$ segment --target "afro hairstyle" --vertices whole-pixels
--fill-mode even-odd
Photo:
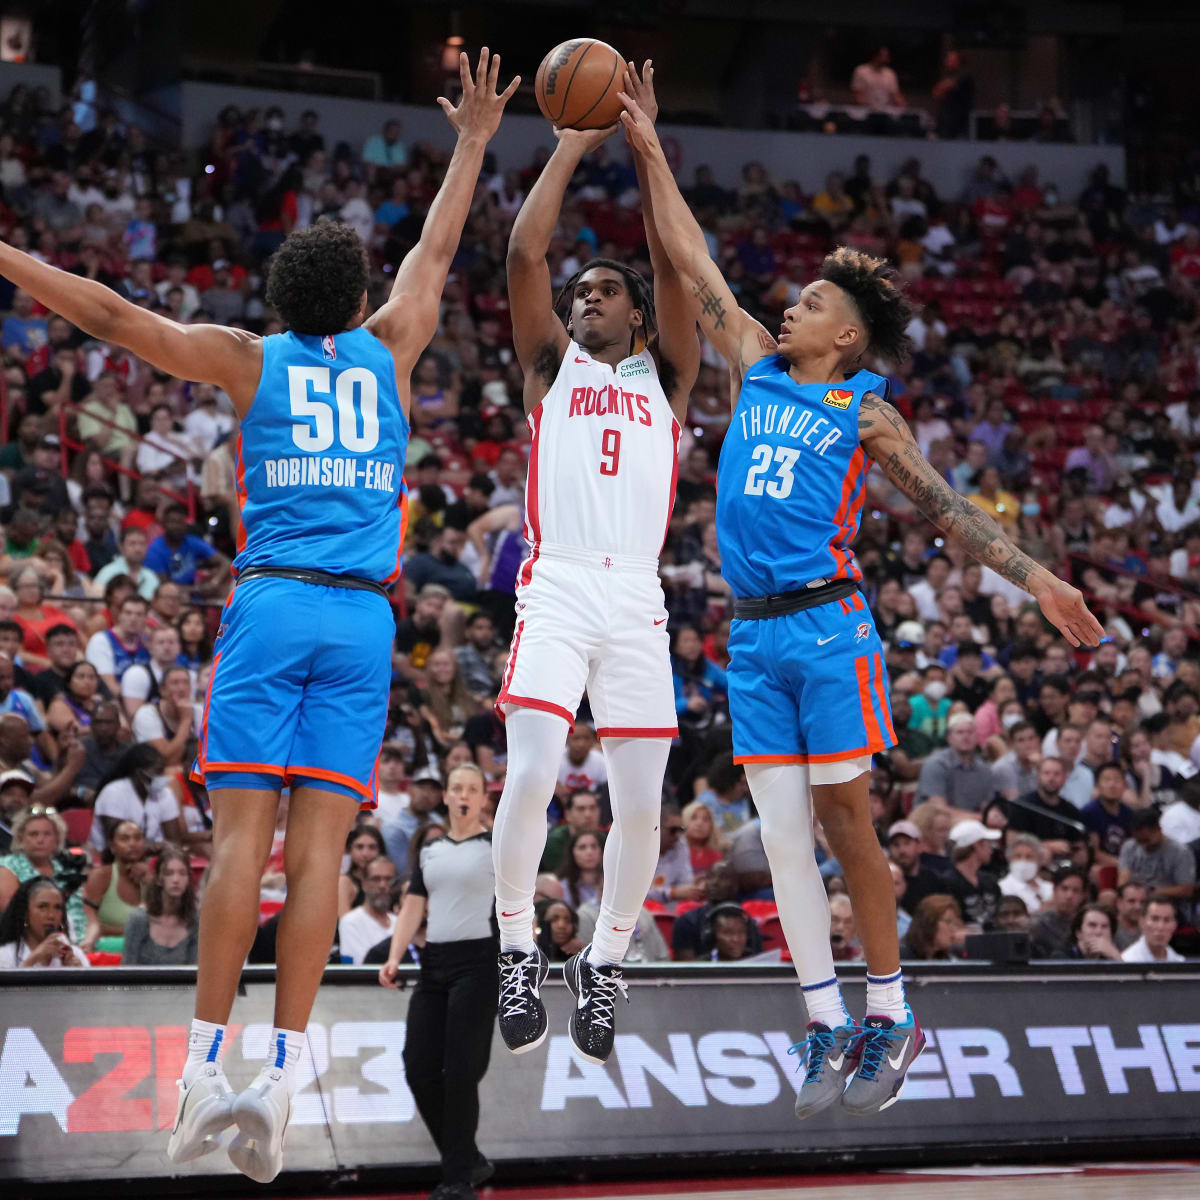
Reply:
[[[291,233],[270,260],[266,292],[267,303],[276,310],[287,327],[296,333],[317,336],[333,335],[345,331],[361,307],[368,280],[368,265],[364,246],[358,234],[348,225],[339,221],[322,220],[308,228]]]

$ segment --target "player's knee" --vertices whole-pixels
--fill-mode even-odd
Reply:
[[[510,755],[506,776],[507,794],[505,800],[521,803],[538,802],[545,806],[553,795],[557,779],[557,762],[545,762],[531,756],[514,760]]]
[[[806,862],[813,856],[815,848],[810,820],[781,820],[776,818],[771,820],[762,819],[760,831],[765,852],[772,863],[787,863],[789,871],[797,864]]]

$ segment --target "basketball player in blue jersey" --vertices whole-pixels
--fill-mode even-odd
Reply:
[[[323,223],[291,235],[271,261],[267,297],[290,331],[265,338],[215,325],[182,325],[122,300],[103,285],[54,269],[10,247],[0,245],[0,273],[95,338],[125,347],[163,372],[223,387],[242,419],[237,471],[243,509],[237,577],[218,638],[196,770],[208,789],[214,816],[214,849],[200,925],[196,1008],[168,1157],[183,1163],[215,1149],[226,1126],[240,1126],[228,1152],[235,1166],[260,1183],[278,1174],[304,1033],[336,926],[338,874],[344,843],[361,803],[375,800],[375,765],[387,714],[394,621],[384,587],[397,577],[406,512],[402,475],[409,433],[409,374],[437,328],[441,292],[468,213],[486,147],[519,80],[497,93],[500,59],[483,50],[473,77],[465,54],[459,59],[463,93],[458,106],[438,98],[459,138],[440,191],[426,218],[421,240],[403,261],[386,304],[367,318],[368,265],[361,241],[345,224]],[[259,882],[271,849],[280,789],[291,787],[286,839],[287,900],[279,922],[275,1019],[263,1069],[249,1088],[235,1096],[219,1064],[240,973],[257,927]]]
[[[911,314],[884,262],[844,247],[834,251],[785,317],[777,340],[738,306],[673,178],[653,128],[630,96],[622,120],[643,158],[665,250],[689,289],[696,319],[730,367],[733,416],[719,456],[717,525],[723,573],[735,596],[728,683],[736,761],[746,764],[785,934],[799,975],[810,1023],[801,1050],[806,1071],[795,1107],[803,1118],[839,1101],[853,1115],[874,1113],[894,1103],[925,1038],[903,995],[892,881],[868,813],[868,783],[872,755],[895,744],[882,644],[856,585],[861,577],[852,550],[872,458],[930,521],[979,560],[1036,597],[1044,615],[1074,645],[1097,644],[1104,632],[1077,591],[1024,554],[987,514],[951,489],[923,457],[904,420],[887,401],[888,381],[860,366],[865,355],[901,359],[909,348],[905,330]],[[866,1019],[860,1027],[843,1004],[830,950],[828,904],[814,858],[813,807],[845,876],[868,966]]]

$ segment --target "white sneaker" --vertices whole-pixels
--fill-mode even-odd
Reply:
[[[219,1064],[205,1064],[189,1086],[178,1080],[179,1094],[175,1123],[167,1147],[167,1156],[173,1162],[183,1164],[219,1149],[221,1132],[233,1123],[232,1108],[235,1095]]]
[[[259,1183],[272,1182],[282,1168],[282,1144],[292,1112],[291,1098],[285,1074],[282,1070],[264,1069],[250,1086],[238,1095],[232,1104],[232,1118],[240,1130],[228,1148],[229,1159],[239,1171]]]

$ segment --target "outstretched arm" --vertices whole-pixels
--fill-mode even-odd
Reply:
[[[1046,619],[1056,626],[1071,645],[1096,645],[1106,635],[1102,626],[1086,606],[1082,594],[1021,551],[988,514],[952,489],[922,454],[906,422],[892,405],[869,392],[862,398],[859,415],[859,436],[862,447],[880,466],[885,474],[942,533],[962,545],[971,555],[1035,597]]]
[[[735,393],[750,365],[777,349],[775,340],[759,322],[739,308],[717,265],[712,260],[702,231],[679,190],[651,120],[632,95],[620,93],[627,110],[621,116],[631,145],[644,168],[647,187],[643,191],[643,199],[649,195],[655,229],[687,296],[691,315],[729,365]]]
[[[388,301],[366,322],[366,327],[383,341],[393,354],[399,376],[406,376],[437,331],[440,300],[452,259],[458,247],[482,166],[486,145],[497,129],[506,104],[521,80],[518,75],[503,92],[496,92],[501,58],[482,48],[474,78],[466,54],[460,54],[461,100],[456,108],[443,96],[437,100],[459,136],[445,177],[425,219],[420,240],[405,257],[399,269]]]
[[[552,287],[547,255],[570,180],[583,156],[614,133],[616,126],[607,129],[588,131],[554,129],[558,144],[517,214],[510,236],[506,266],[515,353],[526,377],[526,412],[531,411],[553,382],[569,339],[566,330],[553,309]]]
[[[126,301],[104,284],[54,268],[6,244],[0,244],[0,274],[31,294],[50,311],[61,316],[98,340],[122,346],[160,370],[185,380],[212,383],[226,390],[243,414],[254,397],[261,365],[261,349],[259,336],[241,330],[209,324],[183,325]]]
[[[696,321],[684,281],[667,254],[658,230],[643,156],[631,141],[631,149],[640,192],[645,232],[653,272],[654,302],[658,328],[658,348],[661,359],[660,373],[676,418],[682,423],[685,418],[691,390],[699,370],[700,350],[696,332]],[[640,79],[633,63],[628,64],[625,79],[625,89],[652,122],[657,118],[658,108],[654,87],[654,73],[651,61],[646,60]]]

